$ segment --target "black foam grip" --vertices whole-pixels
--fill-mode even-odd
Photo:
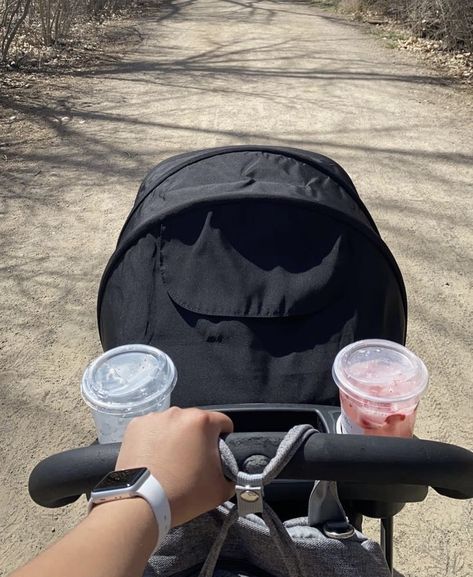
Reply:
[[[345,435],[315,434],[310,437],[281,474],[280,478],[291,479],[319,479],[371,485],[407,485],[430,486],[441,494],[452,498],[465,499],[473,497],[473,453],[463,448],[438,442],[415,439]],[[30,495],[35,502],[46,507],[58,507],[76,500],[81,494],[89,492],[105,474],[114,469],[120,446],[116,444],[101,445],[95,444],[88,447],[70,450],[47,458],[38,464],[31,473],[29,481]],[[229,435],[226,440],[240,465],[251,455],[260,454],[272,457],[285,433],[240,433]]]

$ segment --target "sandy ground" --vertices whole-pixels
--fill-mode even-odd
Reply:
[[[472,349],[473,143],[471,95],[420,66],[412,56],[392,51],[357,25],[345,22],[307,3],[278,0],[182,0],[165,3],[158,13],[139,23],[144,40],[121,60],[59,79],[49,107],[16,104],[18,112],[37,126],[23,142],[13,142],[8,161],[1,161],[2,228],[1,299],[2,310],[0,411],[1,507],[0,557],[4,575],[68,529],[84,512],[84,501],[62,510],[42,510],[29,499],[26,480],[34,464],[46,455],[93,440],[92,423],[79,395],[79,380],[86,363],[100,351],[95,321],[95,301],[99,279],[144,173],[162,158],[191,149],[241,143],[285,144],[315,150],[333,157],[349,171],[404,273],[410,302],[409,345],[427,362],[432,384],[419,412],[418,435],[473,448],[471,355]],[[466,577],[473,574],[473,503],[447,500],[431,494],[425,502],[407,507],[396,519],[396,568],[405,577]]]

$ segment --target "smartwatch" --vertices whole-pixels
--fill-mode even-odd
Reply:
[[[129,469],[114,471],[107,474],[95,487],[91,493],[88,508],[88,513],[97,504],[115,500],[138,497],[144,498],[150,506],[155,516],[158,527],[159,535],[157,544],[154,551],[158,549],[166,536],[169,532],[171,525],[171,513],[169,503],[166,495],[161,485],[146,467]]]

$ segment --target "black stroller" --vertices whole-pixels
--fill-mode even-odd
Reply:
[[[266,488],[266,498],[283,519],[303,514],[315,479],[334,481],[351,525],[361,529],[362,515],[381,519],[381,543],[388,565],[392,569],[393,518],[407,502],[423,501],[430,486],[448,498],[473,498],[473,454],[459,447],[415,439],[385,438],[334,434],[339,411],[338,392],[330,373],[337,352],[352,341],[368,338],[382,338],[405,344],[408,303],[400,270],[346,172],[332,160],[317,154],[286,148],[246,146],[214,149],[181,155],[162,162],[145,178],[102,279],[98,301],[98,324],[104,350],[130,343],[150,344],[165,351],[173,360],[180,375],[171,402],[182,407],[196,406],[221,410],[233,418],[236,433],[226,439],[241,469],[251,466],[253,456],[271,459],[284,433],[296,424],[307,423],[326,434],[309,437],[276,481]],[[118,445],[94,445],[50,457],[37,466],[30,477],[30,494],[38,504],[48,507],[64,506],[88,491],[115,465]]]

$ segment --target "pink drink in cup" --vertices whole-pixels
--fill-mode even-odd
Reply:
[[[341,414],[339,425],[340,432],[348,434],[358,434],[386,436],[412,437],[418,403],[427,386],[428,372],[423,362],[414,354],[406,348],[394,342],[378,339],[370,339],[352,343],[339,352],[334,362],[332,373],[340,392]]]

